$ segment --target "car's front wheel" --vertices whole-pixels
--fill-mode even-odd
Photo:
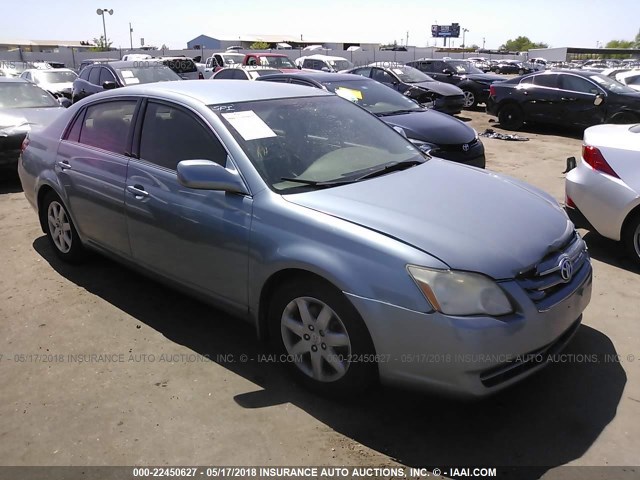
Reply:
[[[278,288],[270,301],[269,318],[270,337],[274,346],[281,356],[296,379],[309,388],[322,394],[335,395],[351,395],[364,391],[374,383],[377,377],[377,367],[374,347],[367,328],[356,310],[340,290],[316,278],[304,277],[286,283]]]
[[[474,108],[477,106],[478,102],[476,95],[473,91],[469,90],[463,90],[464,98],[464,108]]]
[[[57,256],[66,261],[71,263],[75,263],[81,260],[84,255],[84,250],[74,225],[66,208],[59,196],[52,191],[49,191],[44,198],[42,205],[42,212],[46,234]]]
[[[636,264],[640,265],[640,213],[635,213],[626,223],[622,235],[622,239],[628,255]]]
[[[498,119],[501,126],[506,129],[511,130],[517,130],[523,126],[524,122],[524,113],[519,105],[513,103],[509,103],[500,108],[498,115]]]

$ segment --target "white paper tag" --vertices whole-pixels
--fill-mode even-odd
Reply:
[[[246,141],[277,136],[275,132],[259,117],[251,110],[247,111],[228,113],[223,113],[222,115],[238,132]]]
[[[122,70],[121,73],[123,78],[133,78],[134,76],[132,72],[128,70]]]
[[[124,78],[125,84],[129,85],[133,84],[137,84],[141,82],[140,81],[139,79],[134,77],[135,78]]]

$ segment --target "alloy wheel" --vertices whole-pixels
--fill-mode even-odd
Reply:
[[[52,241],[58,250],[63,253],[67,253],[70,251],[72,244],[72,237],[71,224],[64,208],[58,201],[52,201],[49,205],[47,213],[47,220]]]

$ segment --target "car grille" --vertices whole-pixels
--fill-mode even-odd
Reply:
[[[468,152],[472,151],[473,147],[478,143],[478,139],[475,138],[466,144],[462,144],[440,145],[435,149],[431,150],[431,153],[435,156],[439,156],[438,153],[447,152]],[[465,151],[464,145],[467,145],[467,149]],[[446,158],[445,156],[441,158]]]
[[[571,295],[576,289],[576,282],[581,280],[588,275],[591,268],[586,244],[575,231],[568,241],[560,249],[546,256],[533,268],[516,277],[516,282],[521,286],[537,307],[539,311],[547,310]],[[572,274],[570,279],[566,280],[562,277],[560,264],[565,257],[572,265]]]

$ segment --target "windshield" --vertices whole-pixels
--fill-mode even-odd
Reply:
[[[637,93],[636,91],[619,82],[608,77],[604,75],[598,74],[593,74],[588,77],[594,81],[602,87],[607,90],[616,93]]]
[[[401,111],[422,111],[423,109],[413,101],[394,90],[380,83],[374,81],[360,80],[354,80],[351,81],[326,82],[322,84],[330,91],[365,108],[375,114],[388,114]]]
[[[432,82],[436,81],[431,77],[417,69],[410,66],[399,66],[389,69],[399,77],[402,82],[407,83]]]
[[[76,73],[69,71],[49,71],[45,72],[38,72],[35,74],[36,84],[41,82],[54,84],[57,83],[69,83],[74,81],[77,77]]]
[[[283,68],[288,69],[297,69],[297,68],[288,57],[268,56],[264,56],[259,58],[263,66],[268,66],[279,69]]]
[[[47,92],[33,84],[29,83],[18,82],[4,83],[0,83],[0,108],[31,108],[54,107],[60,107],[60,104]]]
[[[178,74],[183,73],[190,73],[197,72],[197,68],[195,64],[191,59],[185,58],[177,58],[175,59],[168,59],[162,60],[162,64],[165,65]]]
[[[474,66],[468,61],[456,60],[450,60],[446,63],[453,67],[456,73],[461,74],[476,74],[480,73],[480,74],[484,73],[483,71]]]
[[[141,84],[168,81],[181,80],[181,77],[169,68],[159,64],[151,64],[137,67],[124,67],[116,70],[118,76],[125,85]],[[141,65],[146,62],[140,62]]]
[[[261,176],[273,190],[284,194],[293,193],[320,187],[317,182],[326,182],[337,184],[352,181],[375,170],[391,164],[425,160],[424,156],[408,141],[388,126],[364,110],[336,96],[320,96],[316,97],[288,98],[209,106],[220,117]]]

